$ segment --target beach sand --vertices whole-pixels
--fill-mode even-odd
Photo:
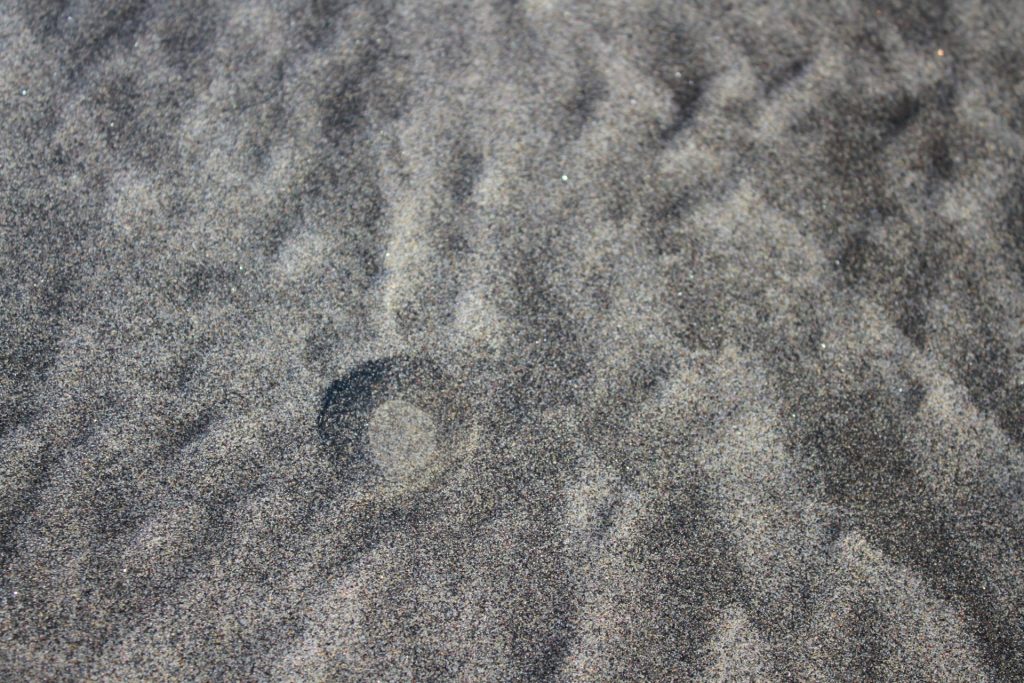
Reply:
[[[0,14],[0,671],[2,680],[709,681],[1023,680],[1024,664],[1024,3],[1014,2],[293,2],[7,2]]]

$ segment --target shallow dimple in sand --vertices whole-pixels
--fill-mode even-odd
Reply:
[[[414,405],[400,399],[385,402],[374,411],[369,422],[368,435],[370,454],[389,478],[397,480],[413,480],[425,474],[438,457],[434,420],[430,415]]]

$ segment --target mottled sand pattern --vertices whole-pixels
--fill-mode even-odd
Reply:
[[[386,681],[1020,681],[1024,670],[1024,2],[732,2],[108,2],[3,0],[0,27],[0,679],[5,681],[381,680]]]

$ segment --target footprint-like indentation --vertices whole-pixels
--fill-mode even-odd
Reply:
[[[458,389],[447,374],[433,361],[420,357],[397,356],[367,361],[357,366],[344,377],[332,383],[325,392],[317,423],[318,432],[322,440],[332,450],[338,466],[368,468],[391,480],[404,481],[425,477],[445,464],[441,454],[449,453],[466,414]]]

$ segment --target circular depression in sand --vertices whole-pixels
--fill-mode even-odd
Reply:
[[[368,424],[367,437],[371,456],[388,478],[400,480],[416,477],[428,470],[437,458],[437,438],[434,420],[430,414],[411,403],[400,399],[392,399],[384,402],[373,411]]]

